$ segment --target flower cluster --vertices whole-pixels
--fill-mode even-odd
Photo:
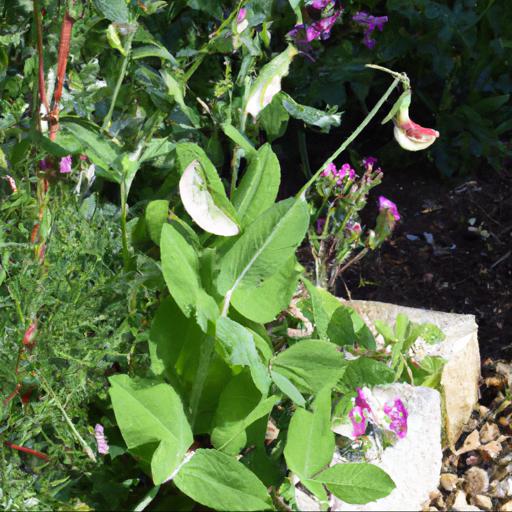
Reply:
[[[389,430],[396,435],[398,439],[402,439],[407,435],[408,421],[408,412],[403,403],[398,397],[391,403],[387,403],[382,406],[373,398],[370,391],[366,389],[356,388],[357,395],[354,401],[354,406],[350,411],[348,415],[352,425],[352,433],[353,437],[357,438],[366,434],[367,428],[370,423],[377,428]]]
[[[108,441],[104,433],[104,427],[100,424],[96,424],[94,430],[97,446],[98,454],[105,455],[109,453],[109,448]]]
[[[61,158],[59,162],[59,172],[62,174],[68,174],[72,172],[72,158],[70,154],[66,156]],[[39,161],[39,167],[41,171],[47,171],[53,169],[53,160],[47,157]]]
[[[388,199],[383,196],[379,196],[378,200],[379,212],[389,212],[395,221],[399,221],[401,217],[398,211],[397,206],[395,203]]]
[[[356,177],[356,173],[354,169],[347,163],[343,164],[338,170],[335,165],[332,161],[325,169],[321,174],[322,177],[329,177],[335,180],[337,186],[341,186],[344,182],[347,177],[349,181],[353,181]]]
[[[386,16],[375,17],[365,12],[357,12],[352,18],[355,22],[365,28],[364,35],[363,43],[370,49],[374,48],[376,43],[375,39],[371,38],[372,34],[376,28],[380,31],[383,31],[384,24],[388,22],[388,17]]]

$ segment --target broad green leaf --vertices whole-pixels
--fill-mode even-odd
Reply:
[[[247,288],[258,286],[266,278],[278,271],[293,255],[296,249],[303,239],[309,223],[309,216],[308,209],[304,200],[291,198],[277,203],[266,211],[251,224],[221,260],[221,268],[217,284],[219,292],[224,295],[229,292],[230,296],[240,286]]]
[[[343,383],[350,389],[355,389],[356,387],[371,386],[390,383],[394,382],[394,371],[384,363],[367,357],[360,357],[354,360],[348,361],[343,379]]]
[[[300,120],[307,124],[320,128],[323,132],[328,133],[331,127],[338,127],[341,123],[341,114],[336,112],[336,110],[328,112],[311,107],[298,104],[295,100],[285,93],[281,92],[281,97],[282,105],[290,115],[296,119]]]
[[[284,455],[289,469],[295,473],[302,479],[310,478],[329,465],[333,457],[335,446],[335,438],[331,428],[331,389],[326,386],[318,395],[314,403],[312,412],[299,408],[294,412],[289,425]]]
[[[278,314],[289,306],[292,297],[296,290],[298,280],[303,271],[303,267],[298,263],[294,255],[275,273],[262,281],[260,285],[248,288],[238,287],[232,297],[232,304],[236,310],[249,319],[256,322],[263,323],[267,323],[273,321]]]
[[[262,417],[269,414],[278,399],[274,396],[263,400],[262,395],[254,385],[248,372],[243,372],[233,377],[222,393],[217,409],[211,436],[213,447],[231,455],[236,455],[247,445],[246,429],[253,423]]]
[[[278,55],[262,68],[259,75],[253,83],[250,89],[245,109],[245,113],[250,113],[254,118],[271,102],[273,97],[281,91],[281,81],[284,76],[288,74],[290,64],[293,58],[298,52],[296,48],[290,45],[288,48]]]
[[[252,144],[247,138],[247,137],[238,130],[232,125],[228,122],[221,124],[222,130],[224,131],[225,135],[229,137],[233,142],[239,146],[244,150],[246,154],[251,156],[255,154],[256,150]]]
[[[177,145],[176,149],[181,169],[183,173],[179,185],[181,199],[187,212],[198,225],[207,232],[224,236],[232,236],[239,233],[235,210],[227,198],[224,188],[215,168],[203,150],[197,145],[190,143],[182,143]]]
[[[163,275],[171,295],[186,316],[189,317],[191,313],[196,306],[198,294],[201,287],[199,275],[199,259],[197,254],[193,248],[175,228],[169,224],[164,224],[162,228],[160,241],[162,268]]]
[[[182,111],[188,118],[191,122],[194,127],[198,127],[199,118],[195,111],[186,105],[184,99],[184,94],[183,85],[178,82],[170,73],[167,69],[161,69],[160,73],[166,86],[168,93],[180,107]]]
[[[169,204],[169,200],[154,200],[147,204],[145,215],[145,219],[149,235],[153,242],[158,245],[160,244],[161,232],[163,226],[166,222],[168,217]]]
[[[301,407],[304,407],[306,403],[305,399],[295,385],[286,377],[282,375],[277,371],[271,370],[271,376],[273,381],[280,390],[286,395],[296,404]]]
[[[269,143],[265,144],[252,157],[249,165],[233,197],[233,204],[237,211],[240,221],[243,226],[247,226],[262,213],[273,205],[278,193],[281,175],[279,162]]]
[[[262,111],[259,117],[258,122],[261,128],[265,131],[268,141],[272,142],[276,139],[283,136],[287,128],[290,116],[283,106],[278,96],[274,96],[274,98],[270,104]]]
[[[92,0],[97,10],[107,19],[113,22],[122,23],[128,23],[129,19],[129,13],[127,5],[125,0]]]
[[[308,393],[316,393],[326,386],[334,386],[344,373],[346,363],[335,344],[320,340],[304,340],[296,343],[276,356],[272,362],[272,370],[288,378],[300,391]]]
[[[175,144],[167,138],[158,138],[154,137],[145,147],[145,149],[139,161],[142,163],[159,158],[164,157],[168,154],[175,149]]]
[[[272,508],[270,497],[265,486],[254,474],[241,463],[234,458],[216,450],[198,449],[190,461],[181,468],[174,481],[179,490],[202,505],[215,510],[248,511],[268,510]]]
[[[264,396],[267,394],[270,383],[270,379],[267,368],[263,363],[257,351],[253,335],[248,329],[227,317],[222,317],[218,319],[216,326],[216,335],[225,355],[226,362],[232,365],[248,366],[251,374],[251,375],[256,386]]]
[[[364,504],[388,496],[395,486],[393,481],[386,472],[374,465],[365,463],[348,463],[344,464],[338,464],[327,469],[313,479],[326,485],[331,492],[340,499],[351,504]]]
[[[310,295],[313,308],[315,328],[319,336],[323,339],[327,339],[339,345],[343,345],[352,344],[356,342],[365,347],[374,350],[376,346],[374,337],[369,329],[361,318],[353,309],[341,304],[340,300],[331,294],[326,290],[316,286],[310,281],[304,278],[303,281]]]
[[[118,148],[112,144],[106,136],[99,133],[99,131],[92,128],[87,128],[81,124],[67,121],[61,123],[62,127],[73,135],[79,141],[82,146],[84,151],[93,163],[104,170],[104,177],[121,184],[122,176],[121,170],[117,162],[120,156],[120,152]]]
[[[156,384],[152,381],[131,379],[126,375],[116,375],[109,378],[111,386],[110,394],[118,426],[129,449],[152,443],[159,443],[151,462],[151,470],[155,485],[162,483],[177,468],[193,441],[192,432],[186,418],[180,399],[171,386],[163,383]]]
[[[221,19],[223,15],[222,6],[217,0],[186,0],[186,4],[190,7],[204,12],[209,16],[217,17],[217,19]]]
[[[167,60],[173,64],[176,64],[176,60],[173,56],[165,47],[153,45],[145,45],[133,49],[131,55],[134,60],[150,57],[157,57],[163,60]]]

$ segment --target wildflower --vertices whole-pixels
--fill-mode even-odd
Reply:
[[[352,424],[353,429],[352,433],[354,437],[359,437],[365,434],[367,425],[367,420],[364,414],[364,409],[361,407],[356,405],[349,413],[349,417]]]
[[[96,424],[94,431],[96,440],[98,453],[102,455],[105,455],[109,453],[109,448],[108,441],[104,434],[104,427],[100,424]]]
[[[404,99],[394,119],[394,137],[402,148],[411,151],[416,151],[425,149],[435,142],[436,138],[440,136],[439,132],[433,129],[423,127],[411,120],[409,116],[409,108],[412,95],[408,94]]]
[[[326,221],[326,219],[324,218],[318,218],[316,222],[316,230],[318,235],[322,234]]]
[[[342,166],[338,172],[338,180],[337,184],[340,185],[345,177],[348,175],[349,180],[354,180],[356,176],[355,170],[351,168],[350,164],[346,163],[342,165]]]
[[[326,177],[331,176],[329,175],[335,176],[337,172],[337,170],[335,164],[331,162],[332,163],[329,163],[323,171],[322,170],[321,176]]]
[[[405,437],[407,433],[407,427],[408,413],[402,401],[398,397],[394,401],[393,405],[386,404],[384,407],[384,412],[388,417],[390,421],[389,427],[401,440]]]
[[[62,158],[61,159],[59,165],[59,170],[61,174],[64,174],[71,173],[72,159],[71,155],[69,155]]]
[[[378,159],[372,156],[366,156],[368,157],[364,157],[362,161],[363,165],[367,171],[371,171],[374,169],[373,168],[378,161]]]
[[[330,37],[332,28],[343,11],[343,9],[340,5],[340,8],[334,10],[332,15],[313,22],[309,25],[301,24],[295,25],[293,29],[286,34],[295,40],[296,44],[303,47],[310,48],[309,43],[317,39],[326,40]],[[319,0],[316,5],[322,5],[326,3]]]
[[[379,196],[378,201],[379,209],[381,212],[384,211],[389,211],[395,221],[399,221],[401,217],[398,211],[396,204],[383,196]]]
[[[319,10],[323,10],[327,7],[329,7],[335,3],[335,0],[313,0],[310,5],[315,9]]]
[[[236,20],[236,30],[238,34],[240,34],[248,27],[249,23],[247,19],[246,20],[247,13],[247,9],[245,8],[241,8],[238,13]]]
[[[356,390],[357,395],[355,399],[355,407],[359,407],[363,410],[367,410],[371,413],[371,408],[365,395],[363,389],[362,389],[358,387]]]
[[[44,171],[48,170],[52,168],[52,166],[48,158],[45,158],[39,161],[39,166],[40,170]]]
[[[365,29],[363,43],[370,49],[374,49],[376,42],[371,36],[376,28],[381,32],[385,23],[389,21],[387,16],[376,17],[362,11],[357,13],[352,17],[353,21],[366,28]]]

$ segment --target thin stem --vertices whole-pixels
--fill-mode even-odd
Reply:
[[[96,462],[96,457],[93,451],[82,437],[75,427],[71,420],[64,409],[58,398],[42,374],[38,373],[44,388],[53,399],[61,412],[66,422],[75,436],[77,440],[78,440],[87,456],[94,462]]]
[[[373,69],[379,70],[385,72],[389,74],[395,78],[401,81],[403,85],[406,89],[410,89],[410,81],[407,75],[404,73],[397,72],[388,68],[379,65],[373,64],[366,64],[365,68],[366,67]]]
[[[337,268],[335,272],[332,276],[329,282],[329,287],[332,289],[339,274],[340,274],[347,270],[350,266],[363,258],[367,253],[369,249],[366,247],[344,265]]]
[[[300,190],[296,196],[298,198],[304,195],[311,186],[318,178],[323,170],[341,154],[357,137],[364,129],[378,112],[382,106],[400,82],[400,78],[396,78],[374,107],[368,114],[362,122],[346,140],[341,145],[323,164]]]
[[[22,446],[14,444],[8,441],[4,441],[4,445],[12,449],[32,455],[39,458],[40,459],[47,461],[49,460],[49,457],[45,454],[36,450]]]
[[[130,255],[128,243],[127,222],[127,196],[126,185],[124,179],[120,186],[121,192],[121,223],[122,245],[122,250],[124,266],[125,270],[128,270],[130,263]]]
[[[109,128],[111,120],[117,100],[127,69],[129,61],[131,56],[132,42],[136,31],[132,30],[126,37],[124,48],[125,53],[122,64],[119,76],[118,77],[112,97],[111,103],[109,109],[102,125],[102,129],[106,131]]]

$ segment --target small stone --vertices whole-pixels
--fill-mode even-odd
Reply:
[[[512,496],[512,477],[510,477],[505,480],[502,481],[497,484],[494,493],[494,495],[499,498],[503,498]]]
[[[496,440],[500,436],[500,432],[498,426],[494,423],[486,422],[480,431],[480,439],[483,444]]]
[[[465,439],[463,445],[455,454],[460,455],[477,449],[481,446],[479,433],[477,430],[473,430]]]
[[[495,459],[499,455],[502,450],[502,445],[499,439],[498,440],[492,441],[484,445],[480,446],[480,453],[485,456],[489,459]]]
[[[487,415],[489,411],[490,410],[486,407],[482,405],[479,405],[478,410],[481,417],[483,417]]]
[[[438,488],[429,493],[429,498],[430,502],[433,502],[443,495],[441,493]]]
[[[477,495],[472,498],[472,504],[484,510],[491,510],[493,509],[492,500],[488,496],[482,495]]]
[[[487,492],[489,485],[489,479],[488,475],[486,471],[478,467],[472,467],[465,473],[464,477],[465,483],[464,487],[467,493],[474,496],[480,494]]]
[[[458,480],[458,479],[457,475],[449,473],[445,473],[441,475],[440,480],[440,484],[443,489],[449,492],[453,491],[456,487]]]
[[[512,512],[512,500],[508,501],[504,504],[503,504],[499,510],[505,512]]]
[[[480,509],[473,505],[467,504],[466,494],[462,491],[458,491],[455,497],[455,499],[452,505],[451,510],[463,512],[466,511],[479,511]]]

